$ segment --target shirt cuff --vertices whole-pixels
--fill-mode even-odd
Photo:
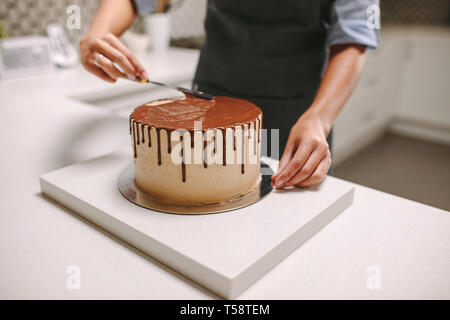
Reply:
[[[330,28],[327,42],[328,46],[339,44],[360,44],[365,46],[370,49],[376,49],[379,45],[380,40],[379,37],[379,30],[368,28],[366,21],[359,19],[344,19],[346,20],[341,20]]]
[[[156,1],[158,0],[133,0],[134,4],[138,14],[140,15],[144,15],[150,13],[154,11],[156,7]]]

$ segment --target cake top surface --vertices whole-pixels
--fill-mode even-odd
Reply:
[[[192,130],[197,129],[193,124],[197,121],[202,121],[201,126],[203,130],[214,128],[226,128],[253,121],[263,112],[256,105],[246,100],[228,97],[218,96],[211,100],[206,100],[189,95],[186,95],[185,99],[170,100],[157,104],[148,103],[135,109],[130,117],[141,124],[167,129],[177,129]]]

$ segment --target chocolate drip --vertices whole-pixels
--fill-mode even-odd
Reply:
[[[183,134],[180,135],[181,150],[182,162],[181,161],[182,171],[182,182],[186,182],[186,173],[185,156],[184,149]]]
[[[139,125],[140,124],[136,123],[136,130],[137,138],[136,142],[137,140],[137,145],[140,145],[140,141],[139,130]]]
[[[132,118],[130,114],[129,120],[129,124],[130,136],[132,132]]]
[[[254,155],[257,155],[257,133],[258,135],[257,131],[258,133],[257,128],[257,121],[259,120],[256,120],[255,123],[254,138]]]
[[[132,123],[132,130],[133,142],[134,158],[138,157],[137,156],[136,139],[135,129],[134,124],[136,123]]]
[[[226,127],[225,129],[221,129],[222,135],[223,139],[222,137],[223,146],[222,150],[223,154],[223,166],[227,165],[226,164]]]
[[[160,133],[161,129],[159,128],[154,128],[156,129],[157,137],[157,147],[158,151],[157,149],[158,159],[158,165],[161,165],[161,148]]]
[[[207,168],[207,137],[206,132],[208,131],[205,131],[203,135],[203,164],[204,168]]]
[[[148,138],[149,136],[148,146],[150,149],[151,145],[151,127],[149,126],[147,127],[148,131]]]
[[[236,135],[237,131],[236,128],[240,126],[242,128],[241,139],[242,146],[241,161],[241,173],[245,174],[245,133],[246,135],[245,125],[248,126],[247,135],[250,141],[251,122],[249,123],[239,124],[234,128],[230,128],[233,138],[233,150],[236,151],[237,147]],[[130,134],[132,134],[133,140],[134,157],[137,158],[137,147],[141,142],[145,144],[145,126],[137,122],[130,118]],[[223,160],[222,165],[226,167],[227,128],[221,128],[217,129],[214,129],[213,141],[214,145],[213,150],[213,154],[218,153],[217,144],[217,130],[221,130],[222,134],[222,142]],[[257,155],[258,145],[260,141],[261,121],[259,118],[254,121],[254,154]],[[181,161],[182,171],[182,181],[186,183],[186,170],[184,146],[184,137],[182,133],[180,136],[182,163]],[[202,132],[203,146],[203,164],[204,168],[208,168],[207,145],[208,147],[207,135],[207,131]],[[157,147],[158,165],[162,165],[161,148],[161,128],[155,128],[157,139]],[[163,129],[167,131],[168,153],[172,152],[171,143],[171,134],[173,130],[169,129]],[[195,131],[187,130],[189,132],[191,140],[191,148],[194,148]],[[152,147],[151,140],[151,126],[147,126],[148,138],[148,147]],[[140,137],[140,131],[142,132],[142,141]],[[141,126],[141,130],[138,129],[140,124]]]
[[[171,130],[166,130],[167,134],[167,138],[168,150],[169,155],[171,152]]]
[[[245,172],[244,164],[245,160],[245,137],[244,132],[245,134],[244,128],[244,124],[240,125],[242,126],[242,156],[241,173],[244,174]]]
[[[213,154],[215,155],[217,151],[217,129],[214,129],[213,132],[214,132],[213,139]]]
[[[255,122],[255,126],[256,126],[255,130],[257,134],[257,141],[259,144],[260,138],[260,120],[258,117]]]

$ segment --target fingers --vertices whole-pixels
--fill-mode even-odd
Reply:
[[[294,142],[291,138],[287,143],[285,149],[281,158],[279,164],[277,172],[271,177],[273,183],[279,175],[288,164],[292,157],[295,151],[295,144]]]
[[[126,77],[132,80],[136,80],[137,75],[142,79],[147,80],[148,76],[145,70],[133,53],[123,44],[120,41],[117,37],[112,34],[107,34],[97,38],[84,37],[80,42],[80,50],[82,57],[82,62],[86,69],[90,72],[109,82],[113,82],[120,77]],[[94,63],[97,57],[97,65]],[[99,56],[101,53],[103,57]]]
[[[92,45],[91,50],[95,53],[100,53],[109,59],[99,59],[99,63],[100,67],[112,77],[113,75],[117,75],[116,78],[123,76],[120,71],[115,67],[113,63],[116,63],[127,77],[132,80],[135,80],[135,76],[136,72],[133,66],[124,54],[109,44],[108,42],[101,39],[97,39]],[[113,71],[114,68],[117,72]]]
[[[84,63],[83,61],[83,64],[87,71],[88,71],[106,81],[110,82],[114,82],[117,80],[113,78],[112,78],[105,72],[100,68],[90,63]]]
[[[98,57],[99,53],[92,53],[90,54],[89,54],[87,59],[90,63],[91,66],[97,67],[99,68],[115,81],[119,78],[124,76],[123,75],[114,65],[111,60],[104,56],[102,57]],[[97,61],[97,65],[95,65],[95,60],[98,59]]]
[[[286,182],[290,180],[303,166],[313,151],[315,146],[312,140],[305,140],[300,142],[300,144],[296,151],[294,155],[290,160],[288,164],[282,169],[278,175],[275,180],[275,187],[278,189],[284,187]]]
[[[308,187],[316,184],[324,180],[326,176],[331,165],[332,161],[330,156],[325,156],[327,157],[323,158],[319,164],[314,172],[307,178],[301,182],[296,185],[296,186],[301,187]]]
[[[331,158],[331,154],[327,146],[322,144],[318,144],[315,148],[303,166],[290,180],[286,182],[284,186],[287,187],[300,184],[303,181],[311,176],[318,166],[322,160],[327,157]]]
[[[141,79],[148,79],[148,75],[145,70],[136,57],[118,38],[111,34],[109,34],[105,36],[105,40],[112,46],[124,54],[125,56],[132,65],[133,66],[135,71],[135,75],[139,75]]]

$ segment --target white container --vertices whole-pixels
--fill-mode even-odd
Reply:
[[[150,37],[151,47],[154,52],[164,52],[168,49],[170,41],[170,19],[169,14],[165,13],[156,13],[148,15],[145,19],[146,29],[147,33]]]
[[[129,49],[134,53],[139,55],[143,55],[147,53],[149,48],[150,40],[150,38],[145,34],[136,33],[129,30],[128,30],[120,38]]]
[[[51,51],[48,37],[34,35],[32,36],[23,36],[4,39],[0,41],[0,79],[6,79],[31,75],[49,73],[54,70],[54,66],[51,60]]]

